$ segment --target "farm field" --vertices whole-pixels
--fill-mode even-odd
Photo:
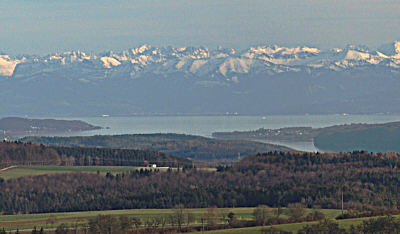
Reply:
[[[17,228],[23,228],[27,229],[35,226],[39,227],[50,228],[55,227],[59,224],[63,223],[72,224],[78,223],[82,225],[87,223],[89,219],[94,218],[99,215],[111,215],[120,216],[125,215],[142,219],[159,216],[168,215],[173,214],[173,209],[131,209],[127,210],[120,210],[98,211],[71,212],[57,213],[30,214],[4,215],[0,216],[0,227],[3,227],[7,230],[13,230]],[[222,208],[218,210],[224,212],[234,212],[239,217],[243,219],[251,219],[252,217],[253,208]],[[186,211],[194,214],[196,218],[196,222],[199,222],[200,217],[207,212],[207,208],[200,208],[196,209],[186,209]],[[50,219],[56,220],[54,224],[49,223]]]
[[[54,166],[14,166],[0,172],[0,177],[7,180],[8,179],[17,178],[25,176],[34,175],[32,176],[39,175],[61,173],[77,172],[94,173],[100,172],[102,174],[106,174],[107,172],[114,173],[119,173],[126,172],[139,169],[145,169],[145,167],[125,166]],[[156,169],[167,170],[167,167],[160,167]]]
[[[0,228],[5,228],[6,230],[25,229],[29,229],[35,227],[53,228],[64,222],[65,223],[70,225],[74,224],[83,225],[87,224],[89,219],[94,218],[99,215],[111,215],[120,216],[125,215],[132,217],[143,219],[150,217],[163,216],[173,214],[174,210],[172,209],[132,209],[128,210],[120,210],[98,211],[71,212],[59,213],[28,214],[8,215],[0,215]],[[253,212],[254,208],[218,208],[218,212],[227,214],[232,211],[238,219],[247,220],[253,219]],[[207,212],[207,208],[197,208],[193,209],[185,209],[185,211],[194,214],[195,218],[195,224],[201,223],[200,218]],[[319,211],[324,213],[327,218],[333,218],[340,214],[341,210],[327,210],[323,209]],[[274,210],[271,207],[271,212]]]
[[[264,226],[266,227],[256,226],[258,227],[239,228],[231,229],[217,230],[209,231],[205,231],[205,233],[214,234],[223,234],[227,233],[234,234],[240,234],[244,233],[249,234],[257,234],[261,233],[261,230],[272,226]],[[287,224],[273,225],[274,228],[284,231],[292,232],[295,233],[305,226],[315,224],[319,222],[317,221],[313,221],[311,222],[307,222],[295,223]],[[339,225],[339,227],[349,230],[352,224],[353,225],[355,226],[360,224],[364,221],[373,218],[378,218],[376,217],[365,217],[361,218],[357,218],[340,220],[336,220],[336,221]],[[396,215],[392,217],[394,217],[399,218],[400,216]],[[202,233],[200,232],[191,232],[194,233]]]

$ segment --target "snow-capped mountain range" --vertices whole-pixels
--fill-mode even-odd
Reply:
[[[159,48],[146,45],[117,53],[111,52],[100,54],[90,54],[80,51],[57,53],[42,57],[36,56],[29,56],[11,57],[7,55],[0,55],[0,76],[9,77],[23,77],[26,69],[34,72],[54,70],[69,66],[76,68],[80,65],[86,69],[101,70],[106,78],[114,72],[124,72],[127,77],[134,78],[140,76],[141,72],[153,72],[157,74],[166,74],[176,72],[184,72],[196,76],[222,76],[231,79],[235,74],[264,73],[271,74],[292,71],[311,71],[315,69],[325,69],[338,71],[350,68],[375,65],[380,65],[395,70],[400,69],[400,42],[395,42],[372,52],[366,47],[349,46],[341,49],[337,48],[326,50],[303,46],[296,47],[264,46],[256,46],[239,52],[234,49],[228,49],[220,48],[213,50],[203,47],[187,47],[179,48],[171,47]]]
[[[230,113],[249,114],[294,114],[319,113],[400,113],[400,42],[395,42],[383,46],[376,50],[371,50],[363,46],[350,46],[325,50],[304,46],[293,47],[269,46],[256,46],[240,51],[229,48],[209,49],[205,47],[167,47],[159,48],[147,45],[119,52],[108,52],[95,54],[78,51],[51,54],[46,56],[27,55],[23,56],[11,56],[0,53],[0,97],[3,101],[0,105],[0,116],[17,115],[52,116],[109,115],[154,114],[222,114]]]

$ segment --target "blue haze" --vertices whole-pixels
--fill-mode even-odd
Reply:
[[[400,2],[392,0],[379,1],[373,0],[342,0],[330,1],[308,0],[254,0],[250,1],[234,0],[156,0],[147,1],[127,0],[96,0],[34,0],[5,0],[0,2],[0,52],[16,54],[31,53],[44,54],[78,49],[90,52],[100,52],[106,50],[120,50],[146,43],[158,46],[174,45],[172,46],[203,45],[211,47],[222,46],[240,48],[255,44],[279,44],[289,46],[302,44],[323,47],[342,47],[348,44],[363,44],[374,47],[400,39]]]

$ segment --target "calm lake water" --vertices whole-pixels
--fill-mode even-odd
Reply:
[[[118,117],[91,117],[73,118],[85,121],[93,125],[104,127],[104,129],[94,131],[74,133],[69,135],[81,136],[100,135],[129,134],[140,133],[179,133],[197,135],[211,137],[212,132],[221,131],[236,131],[255,130],[260,128],[273,129],[287,127],[292,127],[307,126],[315,128],[323,127],[342,124],[361,123],[380,123],[400,121],[400,115],[386,115],[382,114],[370,115],[338,115],[283,115],[261,116],[162,116]],[[297,150],[310,151],[315,151],[317,150],[311,142],[271,142],[274,143],[284,145],[291,147]]]

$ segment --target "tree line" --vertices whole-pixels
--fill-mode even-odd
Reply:
[[[233,166],[219,168],[215,171],[198,170],[194,168],[185,168],[178,170],[140,172],[135,171],[107,176],[92,174],[75,173],[33,176],[7,180],[0,183],[0,211],[7,214],[97,210],[143,208],[171,208],[180,203],[189,208],[216,206],[221,207],[254,207],[260,205],[267,205],[271,207],[284,207],[298,203],[307,208],[318,208],[353,209],[363,211],[379,208],[387,210],[397,209],[400,202],[400,179],[399,175],[400,159],[399,154],[375,154],[359,151],[349,153],[333,154],[305,153],[290,153],[272,152],[245,157],[241,162]]]
[[[51,146],[87,147],[119,148],[152,150],[162,152],[179,157],[203,161],[210,161],[227,162],[237,161],[239,155],[243,156],[259,152],[274,151],[288,151],[292,149],[286,147],[256,142],[241,140],[223,140],[190,135],[178,134],[129,134],[123,135],[102,136],[104,135],[90,136],[58,137],[26,137],[20,140],[26,142],[30,142],[38,144],[43,144]]]
[[[326,234],[372,234],[381,233],[383,234],[400,233],[400,219],[392,216],[385,216],[367,219],[356,225],[352,224],[347,230],[339,226],[338,222],[325,218],[321,212],[315,211],[308,213],[307,217],[311,217],[314,219],[293,219],[293,217],[300,217],[299,214],[305,215],[305,211],[300,207],[294,207],[282,210],[276,209],[271,212],[271,209],[264,206],[259,206],[254,209],[252,219],[238,220],[233,212],[226,213],[220,212],[217,208],[213,207],[208,208],[206,212],[197,217],[191,212],[186,210],[181,204],[174,208],[172,213],[167,215],[141,217],[106,215],[99,215],[89,220],[88,223],[72,223],[70,224],[62,223],[52,230],[34,227],[30,233],[35,234],[51,233],[60,234],[94,233],[113,234],[138,233],[173,233],[192,232],[249,227],[262,226],[261,233],[268,234],[291,234],[295,232],[281,230],[277,223],[271,223],[270,220],[277,219],[287,220],[283,223],[297,223],[307,221],[318,221],[318,223],[304,225],[295,233],[302,234],[313,234],[317,233]],[[289,216],[289,219],[278,218],[283,213]],[[0,232],[0,234],[7,233],[4,227]],[[19,234],[18,228],[14,233]]]
[[[17,142],[0,142],[0,166],[3,168],[14,165],[61,165],[92,166],[96,165],[109,166],[145,166],[150,163],[155,163],[161,166],[171,166],[175,167],[180,166],[192,166],[192,161],[185,159],[172,156],[164,153],[147,150],[121,149],[97,148],[69,147],[47,146],[28,143]]]

